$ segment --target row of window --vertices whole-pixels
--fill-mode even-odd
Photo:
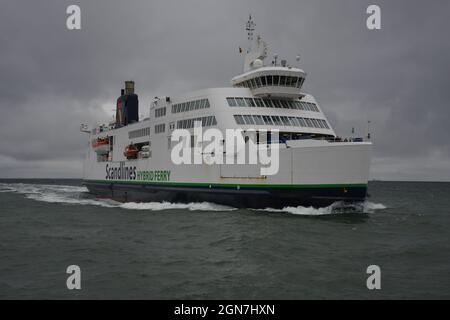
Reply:
[[[161,107],[163,108],[159,108],[155,109],[155,118],[161,117],[166,115],[166,107]]]
[[[202,127],[206,127],[210,126],[217,125],[217,122],[215,116],[209,116],[205,117],[194,118],[190,119],[182,120],[177,121],[177,129],[189,129],[194,128],[194,125],[196,121],[200,121],[202,123]]]
[[[133,139],[145,136],[149,136],[150,134],[150,127],[145,128],[140,129],[132,131],[131,131],[128,133],[129,137],[129,139]]]
[[[329,126],[325,120],[321,119],[282,116],[248,115],[234,115],[235,120],[238,125],[265,125],[286,126],[305,127],[316,128],[329,129]]]
[[[272,86],[277,86],[290,87],[301,88],[305,79],[301,77],[283,76],[273,75],[269,75],[267,76],[263,76],[251,79],[237,84],[237,87],[244,87],[252,89],[261,87]]]
[[[202,109],[209,108],[210,106],[208,99],[200,99],[202,100],[198,100],[180,103],[172,105],[172,113],[177,113],[190,111]]]
[[[155,134],[157,134],[164,133],[165,131],[165,123],[163,123],[161,124],[155,125],[154,130],[155,128]]]
[[[296,100],[277,99],[273,99],[265,98],[266,99],[258,98],[254,98],[232,97],[227,97],[227,102],[230,107],[258,107],[277,108],[294,109],[308,111],[320,112],[317,106],[313,103]]]

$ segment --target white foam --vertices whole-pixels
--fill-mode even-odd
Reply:
[[[299,206],[297,207],[285,207],[282,209],[267,208],[262,210],[257,210],[259,211],[274,212],[284,213],[288,213],[298,215],[316,216],[323,215],[331,214],[331,209],[330,211],[329,207],[324,208],[320,208],[306,207]]]
[[[138,203],[132,202],[128,202],[120,205],[120,207],[124,209],[141,210],[160,211],[165,210],[182,209],[192,211],[232,211],[237,209],[235,208],[229,207],[207,202],[195,203],[189,203],[185,204],[181,203],[159,202]]]
[[[320,208],[297,206],[299,207],[284,207],[283,209],[279,209],[267,208],[263,210],[257,210],[260,211],[275,212],[288,213],[296,215],[315,216],[319,216],[335,214],[356,213],[372,213],[378,210],[382,210],[388,208],[382,204],[374,203],[367,201],[366,202],[359,204],[344,205],[340,202],[333,203],[333,204],[327,207]]]
[[[89,199],[72,198],[62,195],[54,194],[48,193],[50,194],[30,194],[26,195],[26,198],[44,202],[53,203],[73,204],[76,205],[90,205],[106,207],[111,208],[118,207],[118,204],[111,200]]]
[[[56,203],[78,205],[86,205],[99,206],[109,208],[119,208],[133,210],[142,210],[155,211],[181,209],[192,211],[228,211],[237,210],[234,208],[206,202],[196,203],[189,203],[185,204],[181,203],[159,202],[137,203],[134,202],[122,203],[107,199],[97,199],[90,196],[86,187],[71,186],[63,185],[29,184],[20,183],[8,184],[0,183],[0,192],[11,192],[24,194],[26,198],[49,203]]]
[[[383,210],[388,208],[384,205],[379,203],[374,203],[367,201],[365,202],[364,203],[364,211],[370,212],[368,211]]]

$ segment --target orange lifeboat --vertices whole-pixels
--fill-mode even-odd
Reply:
[[[138,154],[139,150],[138,149],[135,145],[131,144],[125,148],[124,155],[127,159],[137,159]]]
[[[97,139],[92,141],[92,146],[96,153],[101,154],[107,154],[109,151],[109,140],[106,136],[106,138],[97,138]]]

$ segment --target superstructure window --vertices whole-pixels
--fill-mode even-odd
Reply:
[[[290,121],[293,126],[301,126],[297,118],[295,117],[289,117]]]
[[[154,130],[155,130],[155,134],[157,134],[164,133],[165,131],[165,125],[164,123],[162,124],[155,125]]]
[[[254,100],[251,98],[245,98],[245,100],[247,104],[247,106],[251,107],[255,107],[256,106]]]
[[[242,115],[234,115],[235,120],[237,124],[242,125],[246,124],[245,123],[245,122]]]
[[[274,106],[271,99],[264,99],[264,103],[266,107],[273,108],[274,108]]]
[[[161,117],[166,115],[166,107],[161,107],[163,108],[159,108],[155,109],[155,118]]]
[[[274,124],[278,126],[282,126],[283,124],[279,116],[272,116],[272,120]]]
[[[273,122],[270,116],[263,116],[264,123],[267,125],[273,125]]]
[[[257,106],[260,107],[265,107],[265,106],[261,98],[256,98],[254,99]]]
[[[242,107],[246,107],[246,106],[244,98],[235,98],[236,101],[238,106]]]
[[[230,98],[227,98],[228,105],[231,107],[233,107],[237,106],[237,104],[234,98],[228,97]]]
[[[325,120],[321,119],[282,116],[256,115],[234,115],[235,122],[239,125],[250,125],[289,126],[311,128],[315,128],[322,129],[326,128],[329,129],[329,127]],[[203,125],[208,125],[207,123]]]
[[[250,115],[244,115],[244,119],[246,124],[249,125],[250,125],[254,124],[253,117]]]
[[[279,117],[281,118],[283,125],[289,126],[291,125],[287,116],[283,116]]]
[[[172,113],[176,113],[192,111],[201,109],[210,108],[210,104],[208,99],[201,99],[197,100],[185,102],[174,104],[171,109]],[[156,109],[155,111],[155,118],[156,116]]]
[[[217,125],[217,122],[214,116],[206,116],[208,117],[203,117],[187,119],[177,121],[177,128],[180,129],[190,129],[194,128],[196,122],[200,122],[202,127]]]
[[[306,123],[303,118],[298,117],[297,119],[300,124],[300,126],[305,127],[306,127]]]
[[[128,132],[129,139],[134,139],[150,135],[150,127],[146,127],[148,128],[144,128],[136,130],[135,130]]]
[[[233,107],[237,106],[242,107],[255,107],[278,108],[307,111],[320,112],[317,106],[313,103],[296,100],[270,98],[260,99],[262,98],[226,97],[229,106]]]
[[[264,125],[264,122],[261,115],[254,115],[253,117],[255,121],[255,124],[258,125]]]

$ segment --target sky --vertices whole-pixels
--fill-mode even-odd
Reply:
[[[284,1],[252,0],[117,1],[113,0],[79,1],[43,0],[37,1],[1,0],[0,11],[0,178],[82,178],[82,157],[88,144],[87,135],[79,132],[80,123],[107,123],[114,113],[115,103],[125,80],[134,79],[139,96],[141,113],[147,114],[152,97],[161,95],[176,96],[198,89],[230,86],[230,79],[242,72],[243,58],[237,48],[247,46],[245,27],[249,12],[253,15],[257,31],[268,44],[270,56],[276,54],[294,65],[297,54],[301,56],[300,67],[308,73],[303,90],[314,96],[339,136],[349,136],[354,126],[358,136],[366,135],[368,120],[374,146],[370,178],[384,180],[450,181],[449,101],[450,51],[449,31],[450,1],[382,0],[289,0]],[[66,26],[66,7],[75,3],[81,7],[81,30],[68,30]],[[381,30],[368,30],[366,9],[372,3],[381,7]]]

